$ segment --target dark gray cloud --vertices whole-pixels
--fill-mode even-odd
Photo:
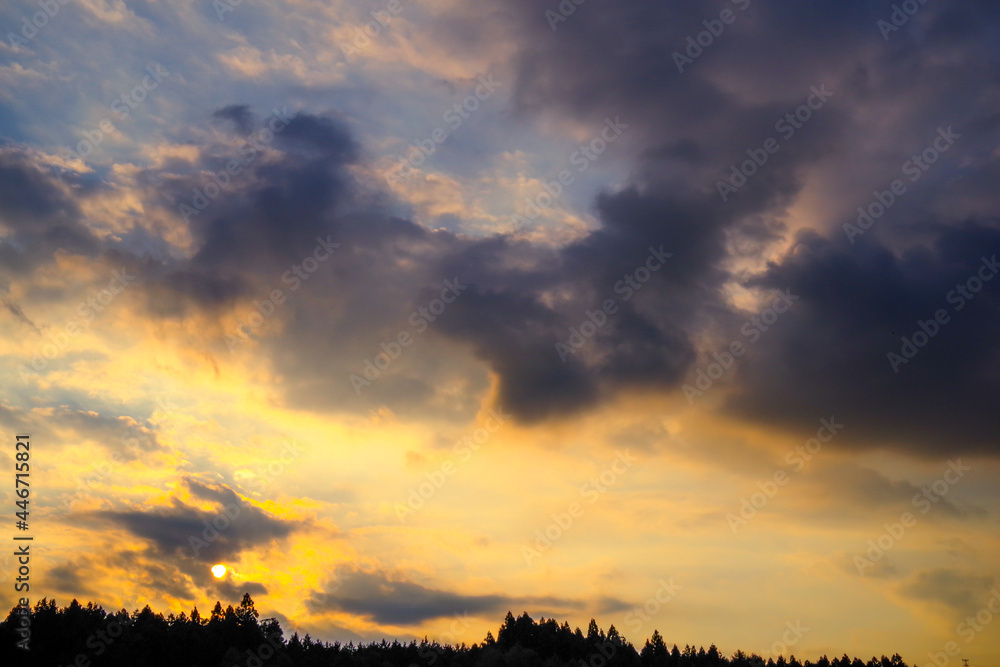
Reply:
[[[14,146],[3,146],[0,151],[0,223],[8,230],[33,233],[51,238],[60,237],[65,240],[78,235],[81,241],[88,236],[78,223],[79,210],[76,202],[57,187],[59,181],[53,178],[53,173],[42,166],[34,163],[27,152]]]
[[[82,558],[75,562],[69,561],[64,564],[54,567],[46,571],[45,576],[52,590],[67,592],[72,595],[80,597],[95,595],[94,591],[80,573],[89,571],[85,566],[89,566],[88,559]]]
[[[248,134],[254,129],[255,120],[249,105],[245,104],[232,104],[219,109],[213,113],[213,117],[227,120],[233,123],[234,127],[242,134]]]
[[[428,339],[444,336],[487,364],[501,379],[500,400],[521,419],[529,421],[571,414],[599,402],[620,386],[674,387],[696,355],[689,322],[707,306],[724,312],[716,287],[726,274],[714,265],[724,258],[724,230],[733,213],[719,204],[702,206],[699,198],[665,196],[633,188],[597,202],[607,226],[585,239],[559,250],[536,247],[501,236],[475,240],[425,229],[358,203],[371,197],[349,181],[344,168],[358,157],[351,138],[336,120],[300,114],[275,138],[275,153],[255,164],[194,219],[192,226],[203,243],[190,262],[164,269],[164,278],[151,288],[151,309],[161,316],[174,316],[184,308],[163,306],[179,299],[213,310],[246,295],[266,297],[272,287],[295,292],[294,304],[281,312],[289,319],[287,338],[273,345],[273,354],[292,382],[290,397],[311,407],[367,408],[386,403],[399,412],[419,412],[435,402],[437,387],[458,373],[483,377],[482,369],[454,367],[446,362],[429,368],[409,354],[386,376],[358,395],[347,378],[380,352],[379,344],[406,332],[418,336],[433,321]],[[562,360],[554,347],[592,310],[613,297],[620,310],[594,340],[594,350]],[[444,279],[468,286],[444,315],[416,326],[413,315],[440,295]],[[644,264],[652,251],[674,255],[638,293],[616,291],[614,287]],[[320,238],[341,248],[301,282],[287,271],[308,257]],[[177,198],[192,190],[188,181],[171,189]],[[453,353],[453,346],[434,349],[434,356]],[[564,296],[557,304],[547,298],[555,290]],[[216,155],[211,165],[223,164],[225,155]],[[476,408],[472,402],[461,407],[464,414]],[[296,379],[308,388],[298,392]]]
[[[735,412],[767,422],[807,429],[819,415],[834,415],[848,426],[836,446],[862,446],[872,443],[943,454],[971,451],[995,454],[1000,419],[990,401],[1000,390],[995,332],[1000,325],[1000,283],[988,283],[968,301],[955,289],[977,275],[984,259],[1000,254],[1000,231],[994,224],[965,223],[941,228],[931,248],[915,248],[898,256],[881,246],[863,241],[852,246],[841,240],[805,237],[810,252],[799,253],[774,266],[754,282],[760,286],[778,289],[788,288],[801,299],[756,345],[753,356],[741,366],[737,392],[730,403]],[[941,309],[950,317],[913,357],[893,367],[889,352],[903,356],[904,337],[909,340]]]
[[[513,609],[524,609],[536,613],[555,615],[579,608],[579,601],[552,597],[516,597],[499,594],[487,595],[465,595],[429,588],[381,570],[365,570],[349,566],[339,568],[334,579],[327,583],[324,590],[311,592],[306,601],[307,608],[314,614],[329,610],[338,610],[372,618],[375,622],[393,625],[410,625],[436,618],[452,616],[458,617],[484,615],[495,616]],[[600,602],[601,610],[613,611],[627,608],[623,601],[604,597]]]
[[[224,485],[206,483],[186,477],[184,482],[195,496],[215,502],[218,510],[214,512],[201,511],[175,498],[170,509],[151,511],[102,511],[95,514],[97,518],[109,521],[150,542],[162,557],[204,563],[212,563],[235,558],[243,551],[267,545],[287,537],[294,531],[305,527],[301,523],[282,520],[248,503]]]
[[[267,594],[268,590],[266,586],[258,582],[246,581],[242,581],[235,583],[227,577],[217,583],[215,587],[217,592],[223,599],[236,600],[240,599],[244,593],[248,593],[252,596],[262,596]]]
[[[50,262],[52,253],[58,248],[89,256],[96,255],[101,244],[81,221],[80,202],[103,187],[90,180],[71,175],[62,174],[54,168],[41,162],[38,155],[23,146],[0,144],[0,285],[9,284],[17,272],[29,270],[39,264]]]
[[[341,246],[315,271],[280,316],[289,322],[283,340],[264,342],[289,379],[289,399],[312,409],[367,409],[385,404],[400,412],[416,414],[434,405],[439,386],[458,375],[482,376],[482,370],[448,361],[455,349],[426,342],[450,339],[489,367],[500,380],[498,401],[524,422],[566,416],[595,405],[624,387],[676,390],[698,358],[697,338],[707,332],[729,331],[746,316],[725,304],[722,285],[740,278],[723,268],[734,255],[734,238],[758,248],[782,237],[781,228],[760,221],[793,190],[760,182],[757,194],[729,204],[686,186],[668,173],[613,193],[601,193],[595,202],[603,227],[560,249],[543,248],[501,237],[471,239],[425,229],[358,204],[368,196],[344,171],[358,156],[352,140],[337,120],[298,114],[276,143],[276,153],[247,171],[245,182],[222,194],[192,224],[203,244],[188,264],[175,264],[151,291],[164,304],[163,291],[208,309],[277,286],[290,293],[287,268],[308,256],[320,238]],[[792,290],[802,302],[743,361],[729,406],[734,412],[795,428],[831,413],[853,423],[848,441],[860,447],[872,443],[938,452],[958,427],[963,433],[960,448],[989,449],[996,422],[986,404],[996,383],[987,363],[995,346],[988,333],[996,318],[995,298],[985,292],[921,356],[895,375],[884,360],[894,342],[944,303],[949,288],[975,271],[981,257],[999,249],[992,223],[940,221],[907,230],[909,247],[898,251],[873,235],[850,245],[839,232],[801,234],[808,249],[741,281],[750,289]],[[469,286],[424,335],[422,356],[404,355],[385,376],[358,394],[348,380],[402,331],[415,333],[406,316],[435,298],[445,277]],[[620,309],[580,352],[562,362],[554,347],[607,298],[615,298]],[[674,255],[628,302],[613,287],[642,264],[652,247]],[[776,165],[774,172],[795,172],[794,165]],[[950,417],[958,408],[966,415],[957,424]],[[949,401],[937,400],[943,387],[949,388]]]
[[[899,586],[899,590],[902,594],[913,599],[945,605],[959,616],[965,616],[976,611],[982,607],[986,593],[994,583],[994,577],[982,576],[947,568],[938,568],[929,570],[922,570],[915,573]]]
[[[854,425],[837,446],[888,445],[936,455],[959,451],[995,452],[997,419],[987,403],[997,390],[997,349],[988,332],[996,330],[996,291],[986,290],[898,375],[891,372],[885,354],[945,302],[948,292],[996,251],[997,202],[986,184],[995,173],[995,148],[1000,142],[994,105],[997,45],[986,35],[999,24],[996,8],[985,1],[946,7],[923,7],[918,19],[885,41],[876,24],[890,10],[866,3],[720,2],[695,6],[631,3],[582,7],[552,30],[536,3],[514,2],[502,11],[523,36],[515,94],[519,112],[529,117],[562,114],[595,124],[616,113],[632,124],[626,139],[646,145],[632,177],[637,186],[597,198],[603,228],[584,241],[604,249],[607,233],[626,232],[646,238],[673,232],[678,291],[656,295],[657,305],[667,309],[687,297],[699,306],[678,312],[688,329],[725,329],[739,320],[713,294],[725,281],[741,277],[749,288],[790,289],[802,297],[801,305],[743,360],[730,410],[766,422],[805,430],[820,415],[834,414]],[[791,255],[759,276],[723,275],[720,260],[740,257],[742,246],[756,253],[785,232],[779,221],[807,169],[831,163],[843,174],[858,174],[858,205],[900,175],[901,164],[934,140],[937,128],[953,125],[963,136],[954,153],[922,178],[873,231],[854,247],[845,242],[841,216],[815,221],[820,229],[801,238],[813,251]],[[723,208],[711,186],[748,149],[775,135],[774,120],[795,107],[817,84],[828,84],[835,94]],[[672,55],[725,7],[737,18],[682,74]],[[690,368],[683,334],[656,340],[637,356],[655,366],[658,352],[677,359],[676,370]],[[588,274],[612,265],[624,255],[611,251],[587,264]],[[572,384],[588,400],[599,373],[591,371]],[[637,341],[634,330],[608,331],[618,345]],[[687,204],[675,213],[658,205],[665,199]],[[677,385],[663,367],[655,369],[664,386]],[[896,119],[887,129],[881,119],[888,113]],[[659,321],[653,332],[670,331]]]
[[[558,248],[503,235],[477,238],[425,228],[392,212],[401,210],[379,187],[356,176],[372,167],[344,117],[333,113],[285,112],[270,117],[246,104],[225,105],[213,114],[226,135],[200,141],[194,165],[173,160],[137,173],[136,182],[150,204],[186,222],[195,247],[186,255],[163,252],[148,229],[98,241],[81,225],[79,201],[104,187],[107,175],[55,177],[23,151],[5,147],[1,167],[9,176],[1,223],[27,240],[22,245],[0,244],[14,265],[32,248],[34,262],[59,246],[118,258],[142,266],[147,313],[153,317],[250,315],[233,309],[282,289],[288,302],[273,309],[284,333],[278,338],[255,332],[260,348],[284,380],[285,401],[307,410],[363,412],[386,405],[399,414],[468,419],[495,376],[500,404],[525,423],[571,416],[633,388],[675,393],[709,351],[705,343],[732,335],[749,314],[732,306],[727,295],[734,285],[762,292],[788,289],[801,296],[794,309],[739,361],[722,410],[799,432],[831,414],[849,425],[833,447],[892,446],[935,457],[966,451],[995,454],[997,418],[989,400],[997,391],[997,292],[985,288],[911,361],[894,374],[885,356],[946,302],[948,292],[998,249],[995,148],[1000,142],[995,70],[1000,50],[988,37],[998,24],[996,5],[980,0],[956,6],[924,5],[918,18],[884,40],[876,24],[889,9],[862,2],[587,3],[552,30],[539,4],[518,0],[496,8],[493,24],[461,9],[430,28],[451,53],[462,54],[498,39],[515,40],[511,120],[526,123],[566,118],[597,133],[607,117],[629,124],[615,148],[632,166],[627,179],[594,195],[598,228]],[[962,139],[867,233],[851,245],[842,232],[850,210],[900,176],[902,163],[933,140],[938,127],[954,127]],[[803,103],[816,85],[834,92],[737,193],[722,202],[716,182],[776,131],[776,121]],[[607,298],[616,298],[619,310],[565,364],[554,349]],[[681,73],[673,55],[725,8],[737,18]],[[415,340],[379,379],[359,391],[349,381],[403,332]],[[454,304],[419,333],[410,316],[435,298],[447,278],[468,285]],[[614,290],[617,283],[642,265],[652,246],[674,255],[631,299]],[[292,275],[322,242],[340,245],[306,277]],[[837,209],[793,216],[788,207],[805,193]],[[209,174],[223,173],[234,158],[242,167],[208,198]],[[797,239],[805,247],[779,258],[777,249]],[[469,389],[460,401],[447,388],[460,381]],[[281,129],[263,141],[261,132],[280,118]],[[229,354],[221,338],[205,355]],[[206,206],[181,213],[201,192]]]

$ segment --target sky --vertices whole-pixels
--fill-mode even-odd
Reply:
[[[7,1],[0,6],[0,430],[10,533],[14,533],[15,437],[30,436],[31,603],[45,597],[178,613],[251,594],[263,616],[326,642],[428,637],[477,643],[511,611],[616,629],[638,646],[658,628],[667,642],[804,658],[900,653],[909,663],[983,667],[1000,659],[999,531],[1000,264],[1000,15],[995,2],[778,0],[665,1],[555,0]],[[15,606],[14,556],[4,556],[0,605]]]

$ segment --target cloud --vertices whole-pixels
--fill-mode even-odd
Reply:
[[[13,315],[19,320],[33,330],[37,334],[41,335],[41,329],[32,321],[26,316],[20,306],[13,301],[8,297],[3,297],[2,302],[3,306]]]
[[[827,463],[819,463],[803,480],[803,504],[792,511],[810,519],[822,517],[840,522],[873,516],[873,512],[885,513],[886,517],[898,516],[898,512],[908,510],[912,513],[929,507],[931,502],[924,493],[928,488],[903,479],[893,479],[877,471],[849,461],[836,461]],[[980,507],[957,504],[947,497],[931,493],[933,515],[944,515],[951,519],[970,519],[984,516],[987,512]],[[921,511],[917,518],[923,518]],[[849,508],[853,515],[847,513]]]
[[[727,216],[720,206],[701,211],[696,202],[642,194],[634,189],[599,202],[608,227],[562,249],[550,250],[498,237],[471,239],[440,231],[432,233],[408,221],[385,216],[369,205],[357,208],[368,195],[344,170],[358,158],[352,139],[336,119],[298,114],[275,139],[275,148],[196,217],[192,226],[201,244],[189,262],[174,263],[150,291],[160,316],[174,316],[188,306],[215,311],[253,294],[268,295],[268,284],[290,291],[299,285],[288,269],[298,265],[321,238],[343,249],[308,279],[307,287],[281,315],[287,336],[299,343],[274,350],[279,368],[291,378],[291,398],[366,409],[387,401],[394,410],[418,412],[434,401],[437,386],[459,371],[445,359],[437,373],[423,365],[416,374],[408,358],[360,398],[346,377],[363,369],[363,361],[380,351],[371,341],[388,340],[415,326],[411,314],[434,299],[445,279],[469,286],[441,318],[430,318],[435,335],[461,344],[499,376],[501,402],[526,422],[567,415],[592,406],[619,388],[633,386],[674,387],[696,354],[686,323],[708,304],[720,305],[713,288],[725,276],[712,265],[723,257],[721,226]],[[595,342],[595,349],[563,361],[554,347],[608,298],[617,298],[619,311]],[[651,252],[656,253],[659,272],[632,301],[633,291],[621,292],[623,280],[645,264]],[[327,391],[297,394],[295,380]],[[191,190],[189,183],[171,188],[178,202]],[[210,158],[212,170],[226,161],[221,155]],[[663,255],[684,247],[664,265]],[[323,294],[321,310],[312,294]],[[165,310],[172,299],[180,304]]]
[[[988,333],[1000,326],[1000,292],[987,282],[973,299],[966,300],[957,289],[976,277],[984,261],[1000,252],[1000,228],[972,221],[940,229],[930,248],[915,248],[898,257],[883,246],[864,242],[853,248],[846,241],[804,237],[811,250],[773,265],[753,283],[764,288],[789,289],[801,299],[755,347],[753,357],[742,366],[738,386],[729,404],[735,412],[768,423],[780,423],[804,429],[820,415],[834,415],[848,426],[835,447],[890,446],[922,454],[946,457],[965,451],[997,455],[995,432],[1000,423],[988,400],[1000,390],[996,339]],[[888,353],[903,354],[903,337],[913,341],[922,323],[931,321],[937,333],[909,360],[894,370]],[[937,325],[932,321],[938,311],[945,311],[948,323]]]
[[[241,134],[249,134],[254,128],[254,116],[248,104],[232,104],[218,110],[213,113],[213,117],[230,120]]]
[[[231,599],[233,600],[241,598],[244,593],[248,593],[253,596],[255,595],[259,596],[268,595],[268,588],[263,584],[251,581],[241,581],[237,584],[227,578],[221,581],[216,585],[216,589],[219,595],[224,599]]]
[[[497,616],[511,609],[529,608],[547,614],[564,613],[578,605],[579,601],[553,597],[517,597],[498,594],[484,595],[465,595],[427,587],[386,571],[349,566],[339,568],[334,578],[326,585],[325,590],[311,592],[306,602],[307,608],[314,614],[335,610],[368,617],[378,623],[398,626],[419,624],[424,621],[442,617],[474,615]],[[601,609],[619,610],[626,608],[623,602],[606,597],[601,603]]]
[[[136,510],[127,511],[115,510],[95,512],[94,516],[110,522],[151,543],[161,555],[185,559],[193,559],[204,563],[224,561],[236,558],[244,551],[264,546],[288,537],[292,533],[305,527],[301,522],[281,519],[249,503],[223,484],[212,485],[187,478],[183,481],[197,498],[213,500],[219,510],[214,512],[199,510],[174,497],[169,508],[148,511]]]
[[[0,240],[0,255],[4,260],[0,275],[8,282],[14,278],[14,272],[32,267],[59,248],[92,256],[99,247],[98,241],[81,222],[80,202],[95,190],[95,186],[77,178],[67,176],[68,188],[51,167],[41,162],[39,154],[15,145],[0,145],[0,228],[4,233]]]
[[[88,559],[82,558],[76,562],[69,561],[65,563],[49,569],[45,576],[54,590],[65,591],[76,597],[91,596],[96,593],[80,575],[81,572],[89,571]]]
[[[941,604],[960,615],[964,616],[978,609],[981,605],[983,593],[993,585],[995,580],[992,576],[976,575],[949,568],[936,568],[914,572],[906,581],[900,583],[899,592],[904,596],[926,602]]]
[[[554,32],[534,4],[514,1],[495,11],[514,31],[515,67],[509,72],[512,120],[522,123],[567,117],[560,130],[575,141],[589,141],[612,118],[627,125],[614,149],[630,170],[614,185],[598,180],[592,199],[596,226],[560,244],[534,243],[508,233],[468,235],[420,226],[383,188],[369,151],[355,136],[358,120],[338,111],[288,110],[239,102],[214,107],[219,131],[169,129],[190,158],[89,174],[48,164],[29,151],[4,146],[0,162],[10,184],[0,220],[12,235],[0,243],[12,266],[48,262],[56,249],[143,266],[145,314],[154,321],[195,319],[201,335],[178,341],[218,368],[217,355],[230,354],[225,342],[254,310],[271,313],[252,336],[254,350],[281,380],[279,401],[313,411],[363,414],[386,406],[399,414],[467,421],[489,394],[524,423],[560,420],[598,408],[631,390],[674,398],[715,342],[732,335],[749,314],[746,300],[788,288],[802,300],[742,358],[720,400],[726,413],[796,431],[831,413],[851,426],[836,447],[894,447],[932,457],[970,451],[994,456],[997,421],[987,403],[996,388],[996,292],[984,289],[918,356],[895,374],[886,362],[887,353],[946,301],[946,294],[998,246],[995,203],[988,190],[996,160],[982,145],[996,145],[1000,127],[980,92],[994,76],[976,52],[977,16],[990,10],[980,1],[959,9],[923,8],[928,28],[919,45],[898,39],[885,48],[873,26],[878,13],[861,1],[839,6],[749,3],[736,21],[688,71],[678,72],[672,55],[705,20],[703,9],[670,5],[606,5],[582,7]],[[946,123],[964,138],[868,235],[850,245],[840,228],[858,202],[900,174],[900,165]],[[715,185],[818,86],[827,84],[834,94],[729,201],[721,201]],[[98,234],[85,223],[84,206],[94,195],[126,187],[124,172],[147,217],[167,222],[143,224],[117,235]],[[412,347],[362,391],[350,380],[402,333],[418,334]],[[619,310],[564,361],[555,348],[609,297]],[[434,299],[445,279],[469,285],[458,299],[418,333],[411,315]],[[616,288],[658,247],[673,256],[629,298]],[[304,278],[298,275],[321,239],[340,248]],[[450,20],[489,41],[501,34],[458,10]],[[479,42],[442,35],[443,42],[460,54]],[[471,390],[462,401],[447,389],[460,381]],[[819,201],[806,215],[791,209],[803,199]],[[815,41],[800,40],[804,28],[823,25]],[[595,34],[619,47],[594,51]],[[263,303],[280,289],[284,305]],[[800,243],[806,251],[785,254],[784,247]]]
[[[902,574],[899,568],[890,556],[886,555],[876,560],[860,564],[863,570],[859,571],[857,558],[864,558],[863,554],[841,551],[833,555],[830,560],[841,572],[851,577],[862,576],[877,579],[895,580],[901,578]]]
[[[144,454],[164,449],[158,438],[156,426],[146,419],[113,412],[113,406],[96,403],[86,397],[67,391],[51,397],[63,404],[53,408],[27,409],[10,405],[0,405],[0,422],[17,431],[37,434],[52,441],[79,443],[85,441],[96,443],[126,460],[132,460]],[[103,414],[93,409],[83,409],[78,403],[86,403],[103,410]]]

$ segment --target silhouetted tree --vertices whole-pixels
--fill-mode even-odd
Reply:
[[[32,651],[26,654],[15,649],[20,612],[15,606],[0,625],[0,664],[35,666],[86,664],[96,667],[172,667],[176,665],[203,667],[259,665],[268,667],[763,667],[761,657],[737,651],[728,661],[713,644],[707,649],[686,644],[682,653],[675,643],[670,651],[658,629],[646,640],[640,653],[611,625],[606,634],[592,618],[585,635],[578,628],[571,630],[568,623],[542,618],[536,623],[526,612],[516,618],[509,611],[495,638],[489,631],[481,644],[442,645],[425,637],[420,643],[385,640],[363,644],[324,643],[296,633],[286,641],[277,618],[261,620],[250,595],[245,593],[237,608],[217,601],[207,623],[195,606],[190,615],[164,616],[147,606],[130,614],[125,609],[109,614],[91,602],[84,606],[75,600],[61,610],[52,599],[42,598],[30,611]],[[766,661],[769,667],[908,667],[897,652],[890,657],[873,658],[866,662],[846,656],[829,661],[824,655],[815,663],[800,663],[793,656]]]

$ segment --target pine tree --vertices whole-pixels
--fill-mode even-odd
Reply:
[[[259,613],[255,608],[254,603],[249,593],[245,593],[236,612],[236,616],[237,620],[241,626],[256,626]]]
[[[210,616],[209,623],[218,623],[224,621],[224,612],[220,601],[217,601],[215,606],[212,611]]]

